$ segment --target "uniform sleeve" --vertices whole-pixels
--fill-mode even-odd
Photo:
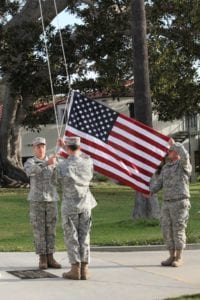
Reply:
[[[31,158],[32,159],[28,159],[25,163],[24,166],[24,170],[28,177],[34,176],[41,173],[45,167],[46,168],[48,166],[48,162],[46,161],[42,162],[38,162]]]
[[[180,162],[185,172],[190,176],[192,171],[192,168],[189,157],[189,153],[188,152],[185,148],[181,143],[176,143],[172,145],[170,149],[175,151],[179,154],[180,158]]]
[[[92,180],[93,176],[93,161],[90,157],[88,160],[87,168],[85,176],[86,176],[88,181],[90,182]]]
[[[160,190],[162,189],[163,185],[163,179],[162,170],[160,174],[161,175],[156,176],[158,175],[153,175],[150,182],[150,188],[149,186],[150,192],[155,193],[156,193]]]

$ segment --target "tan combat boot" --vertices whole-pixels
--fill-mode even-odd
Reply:
[[[164,266],[171,266],[172,264],[175,259],[175,250],[171,249],[169,251],[170,257],[164,261],[161,262],[161,265]]]
[[[47,261],[48,267],[57,269],[61,268],[61,266],[54,258],[52,252],[51,254],[47,254]]]
[[[48,265],[47,264],[47,258],[46,254],[40,254],[39,257],[39,269],[43,270],[41,269],[47,269]]]
[[[176,250],[176,255],[175,259],[172,264],[173,267],[178,267],[182,265],[183,264],[182,255],[182,250]]]
[[[77,264],[72,264],[71,266],[71,270],[68,272],[62,274],[64,275],[62,275],[64,279],[79,280],[80,280],[81,277],[80,272],[80,263],[75,263]]]
[[[87,280],[89,277],[88,267],[88,263],[84,262],[81,262],[81,280]]]

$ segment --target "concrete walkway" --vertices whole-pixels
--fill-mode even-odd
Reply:
[[[59,276],[58,278],[42,279],[20,279],[6,272],[14,270],[29,270],[37,268],[38,260],[37,256],[33,253],[0,253],[0,298],[3,300],[34,300],[38,299],[47,300],[85,299],[92,300],[133,300],[158,300],[188,294],[200,293],[200,250],[185,250],[184,256],[185,264],[180,268],[164,267],[160,267],[160,261],[166,257],[167,251],[108,252],[92,252],[90,269],[92,278],[87,281],[73,281],[61,279],[62,274],[69,266],[66,252],[57,252],[55,256],[58,261],[62,264],[63,269],[58,270],[48,269],[48,272]]]

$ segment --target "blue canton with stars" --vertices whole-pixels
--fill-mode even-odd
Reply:
[[[105,142],[106,142],[114,124],[118,116],[118,113],[107,107],[101,104],[78,93],[74,93],[74,97],[72,106],[70,112],[69,120],[68,121],[68,125],[92,136]]]

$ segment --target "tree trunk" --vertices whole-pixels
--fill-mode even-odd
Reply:
[[[23,97],[23,105],[17,101],[20,99],[16,99],[16,92],[13,88],[9,80],[10,74],[8,73],[3,76],[3,88],[1,85],[1,91],[3,95],[1,95],[3,102],[3,112],[0,127],[0,169],[1,175],[7,183],[11,183],[13,178],[16,181],[28,182],[28,179],[22,168],[20,148],[20,129],[21,123],[25,115],[23,115],[23,107],[27,106],[30,102],[30,98]],[[6,31],[16,27],[18,28],[18,38],[20,42],[26,43],[26,39],[32,37],[33,46],[42,32],[42,26],[40,26],[37,35],[29,31],[23,26],[23,22],[36,23],[40,22],[40,9],[38,0],[27,0],[24,6],[19,13],[14,16],[7,24],[3,26],[3,31],[6,32]],[[54,4],[54,0],[46,0],[42,1],[43,15],[45,26],[49,25],[56,14]],[[57,10],[59,14],[67,5],[66,0],[57,0]],[[19,54],[13,58],[16,63],[15,69],[19,67],[21,62],[21,53],[17,53]]]
[[[132,19],[133,47],[133,62],[134,84],[134,108],[135,118],[141,122],[145,123],[147,125],[152,127],[152,110],[150,93],[149,74],[148,59],[148,55],[146,39],[146,20],[145,13],[144,0],[131,0]],[[141,193],[137,192],[135,198],[135,205],[133,211],[133,218],[159,218],[159,207],[158,200],[156,196],[151,197],[150,199],[146,199]]]
[[[5,86],[4,91],[3,111],[0,129],[0,143],[1,165],[1,177],[5,176],[9,177],[12,182],[12,180],[24,182],[28,182],[28,179],[21,167],[22,167],[21,161],[21,157],[19,157],[18,147],[20,138],[20,129],[19,125],[16,121],[16,114],[18,107],[18,103],[13,97],[11,91],[11,87],[9,83],[4,81]]]

